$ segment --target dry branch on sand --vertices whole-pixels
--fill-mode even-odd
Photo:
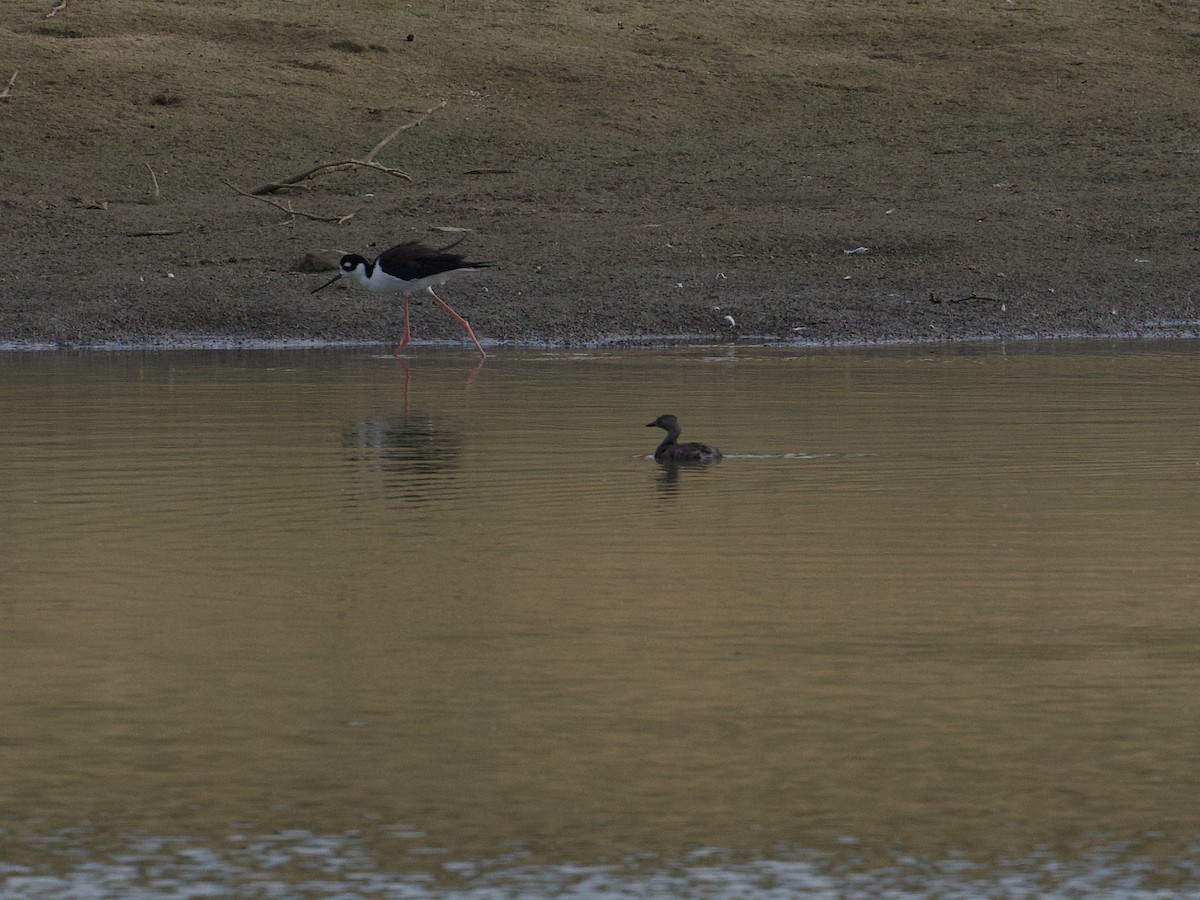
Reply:
[[[4,89],[0,94],[0,99],[9,99],[12,95],[12,89],[16,81],[20,71],[19,66],[13,73]]]
[[[156,176],[153,170],[148,163],[143,163],[149,173],[153,184],[152,202],[157,203],[160,201],[161,197],[160,187]]]
[[[977,301],[1001,303],[1004,302],[999,298],[983,295],[972,292],[965,296],[944,300],[931,291],[927,299],[931,304],[939,304],[946,303],[953,304]]]
[[[224,181],[226,185],[240,195],[266,203],[286,213],[292,217],[300,216],[315,221],[329,222],[343,224],[356,214],[352,212],[341,216],[321,216],[293,209],[290,201],[282,202],[255,195],[254,193],[245,191],[237,187],[229,181]]]
[[[61,0],[46,14],[46,18],[50,18],[54,16],[59,12],[66,8],[68,0]]]
[[[441,101],[410,122],[400,125],[382,140],[362,159],[349,159],[326,163],[287,178],[267,183],[251,190],[247,193],[255,196],[272,193],[286,187],[294,185],[306,180],[334,172],[350,170],[361,167],[374,169],[412,182],[411,176],[401,170],[385,166],[374,161],[374,157],[391,141],[402,132],[418,126],[430,115],[446,106],[448,101]]]

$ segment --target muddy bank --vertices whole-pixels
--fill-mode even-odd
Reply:
[[[1200,317],[1200,232],[1194,201],[1200,166],[1195,110],[1200,109],[1200,12],[1183,2],[1128,8],[1118,3],[987,8],[965,3],[691,4],[609,3],[567,10],[487,2],[468,20],[435,3],[389,13],[366,4],[332,11],[314,0],[264,12],[255,6],[67,5],[52,17],[29,7],[0,26],[0,58],[19,72],[0,108],[0,209],[8,226],[0,270],[0,340],[8,343],[185,345],[200,341],[390,341],[402,330],[400,304],[345,286],[311,295],[322,275],[299,270],[305,252],[327,249],[371,254],[405,238],[439,242],[465,228],[464,250],[497,268],[448,285],[444,294],[487,344],[583,344],[683,336],[816,343],[1195,333]],[[364,158],[389,132],[428,113],[372,159],[388,170],[354,165],[254,199],[238,192],[330,162]],[[459,326],[430,302],[413,309],[414,339],[459,342]]]

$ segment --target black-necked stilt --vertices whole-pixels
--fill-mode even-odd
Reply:
[[[492,263],[466,261],[464,256],[447,252],[463,239],[459,240],[439,249],[426,246],[419,241],[411,241],[399,244],[382,253],[372,262],[357,254],[343,255],[339,263],[339,273],[329,281],[315,289],[312,294],[322,290],[345,276],[351,276],[361,285],[371,291],[386,293],[398,293],[402,296],[404,312],[404,331],[402,339],[394,352],[397,356],[403,351],[410,339],[409,314],[409,299],[424,289],[462,326],[481,354],[486,356],[469,323],[433,291],[434,286],[440,286],[455,275],[476,272],[493,265]]]
[[[653,453],[657,462],[685,462],[708,463],[719,462],[723,455],[717,448],[701,443],[676,443],[682,430],[675,416],[667,414],[660,416],[645,427],[660,427],[668,433]]]

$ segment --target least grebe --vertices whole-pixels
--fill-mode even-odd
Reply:
[[[699,442],[681,443],[676,442],[682,430],[675,415],[664,414],[645,427],[659,427],[666,431],[667,435],[654,452],[654,458],[659,462],[681,462],[704,463],[718,462],[723,456],[717,448]]]

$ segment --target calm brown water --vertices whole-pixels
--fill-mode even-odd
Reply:
[[[1066,344],[1021,348],[789,351],[754,348],[582,353],[498,352],[479,367],[469,353],[418,351],[404,367],[372,350],[0,354],[0,897],[740,896],[978,896],[1132,896],[1200,890],[1200,370],[1195,343]],[[647,457],[662,433],[643,426],[663,411],[679,414],[686,437],[716,443],[729,457],[717,467],[666,472]]]

